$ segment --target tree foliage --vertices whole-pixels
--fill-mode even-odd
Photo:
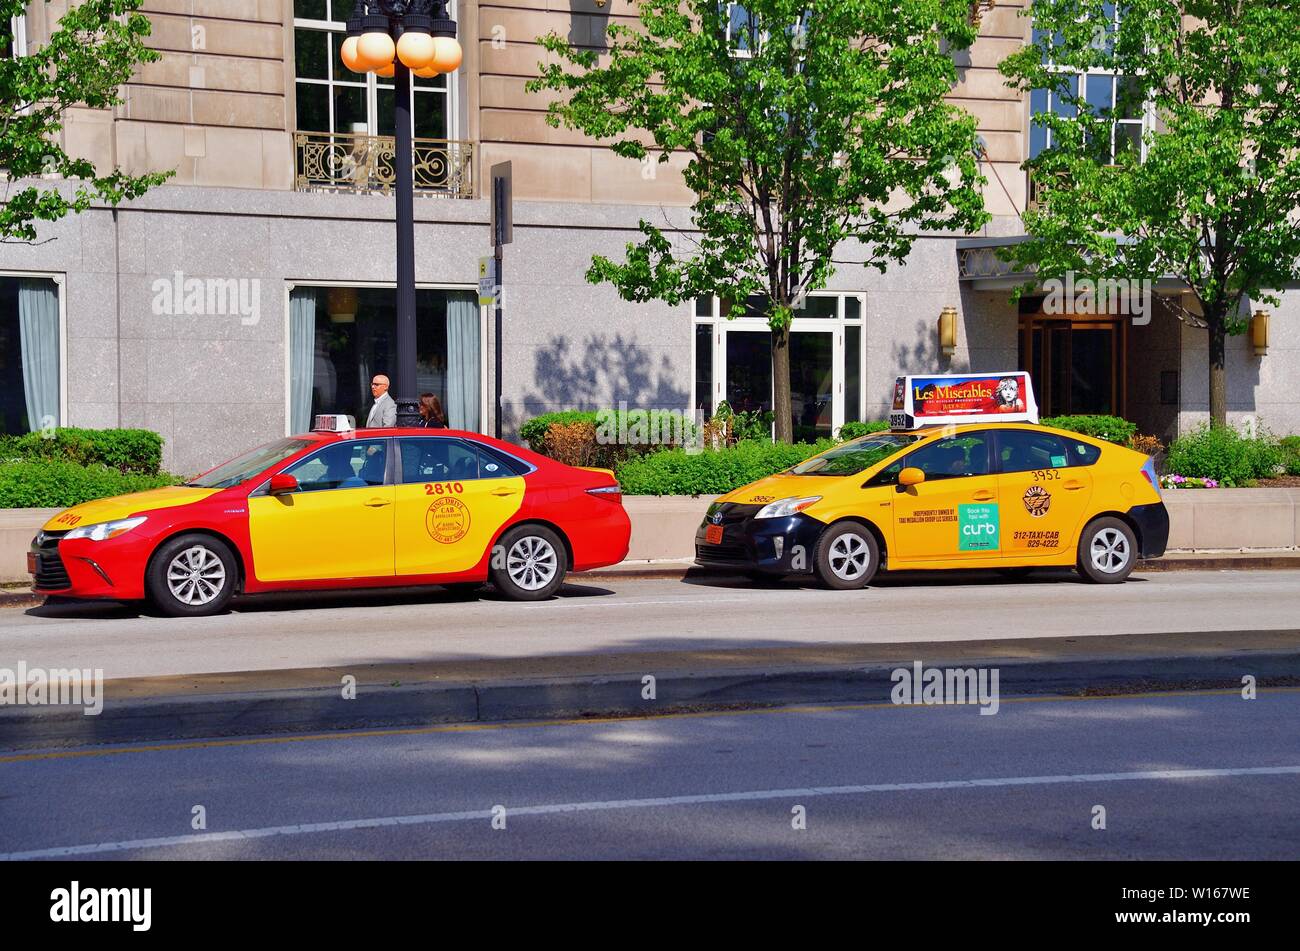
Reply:
[[[968,0],[751,0],[743,9],[713,0],[642,0],[637,26],[612,25],[604,52],[575,48],[554,33],[540,41],[555,56],[528,88],[559,93],[549,110],[550,124],[580,130],[627,158],[666,164],[674,154],[685,155],[684,182],[693,191],[693,228],[684,231],[641,220],[639,241],[628,244],[623,262],[597,255],[587,275],[589,282],[609,282],[627,300],[677,302],[712,294],[737,305],[757,296],[773,330],[774,389],[777,437],[792,439],[788,347],[790,323],[806,293],[824,287],[834,271],[833,253],[842,242],[858,242],[865,265],[881,271],[906,257],[919,231],[976,228],[984,222],[974,119],[945,101],[957,80],[952,51],[968,47],[975,37]]]
[[[1041,204],[1024,215],[1030,241],[1011,250],[1017,266],[1037,268],[1039,278],[1061,277],[1069,270],[1092,278],[1151,279],[1172,276],[1184,283],[1197,303],[1179,315],[1208,332],[1210,417],[1217,426],[1226,422],[1225,336],[1244,331],[1252,302],[1277,303],[1276,291],[1300,277],[1300,151],[1300,4],[1270,0],[1126,0],[1118,26],[1113,21],[1114,4],[1100,0],[1033,0],[1034,44],[1004,60],[1000,70],[1021,90],[1050,89],[1065,108],[1036,118],[1050,131],[1052,145],[1027,164],[1041,191]],[[1110,153],[1111,123],[1121,115],[1139,115],[1145,107],[1151,119],[1144,137],[1145,148]],[[1123,77],[1117,103],[1097,109],[1075,77],[1089,69]]]
[[[3,177],[3,191],[0,195],[0,241],[35,241],[38,221],[56,221],[71,212],[81,212],[97,201],[112,204],[143,194],[147,189],[166,180],[169,173],[132,176],[116,168],[101,174],[89,159],[71,157],[59,142],[66,109],[72,107],[109,108],[121,102],[120,89],[140,63],[155,61],[159,55],[145,46],[151,23],[139,10],[142,0],[81,0],[64,14],[49,40],[22,57],[0,56],[0,173]],[[0,22],[6,25],[29,5],[23,0],[0,0]],[[50,182],[41,184],[41,176],[56,176],[77,181],[70,192]]]

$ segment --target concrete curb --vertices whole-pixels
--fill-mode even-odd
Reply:
[[[238,736],[566,718],[636,716],[802,704],[889,703],[893,671],[903,664],[895,663],[751,671],[671,671],[655,677],[656,700],[643,699],[644,679],[638,674],[359,687],[355,700],[344,700],[338,687],[240,692],[203,696],[110,699],[99,716],[85,716],[79,707],[0,707],[0,749],[29,750],[66,746]],[[997,667],[1001,698],[1043,695],[1088,695],[1183,689],[1240,688],[1243,675],[1253,675],[1259,687],[1300,685],[1300,648],[1293,650],[1190,656],[1087,658],[1009,661],[995,656],[984,661],[925,659],[926,667]],[[951,645],[917,645],[916,657]]]

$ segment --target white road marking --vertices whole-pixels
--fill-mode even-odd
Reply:
[[[1163,780],[1206,779],[1247,776],[1300,775],[1300,766],[1170,770],[996,778],[782,789],[622,800],[578,802],[505,808],[510,817],[783,799],[978,788]],[[0,854],[0,861],[30,860],[255,839],[365,829],[493,819],[492,809],[373,818],[270,827],[70,846]]]

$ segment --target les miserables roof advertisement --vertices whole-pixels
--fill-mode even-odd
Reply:
[[[901,377],[896,381],[891,419],[906,420],[905,428],[941,422],[959,422],[984,415],[1007,420],[1037,420],[1037,408],[1028,374],[1022,371],[996,373],[957,375],[912,376]]]

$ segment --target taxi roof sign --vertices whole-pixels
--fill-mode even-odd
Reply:
[[[324,414],[315,416],[313,431],[318,432],[328,432],[343,433],[355,430],[355,417],[348,415]]]
[[[935,375],[910,375],[897,378],[889,421],[891,430],[902,430],[985,421],[1011,422],[1022,421],[1038,423],[1039,415],[1030,375],[1024,371]]]

